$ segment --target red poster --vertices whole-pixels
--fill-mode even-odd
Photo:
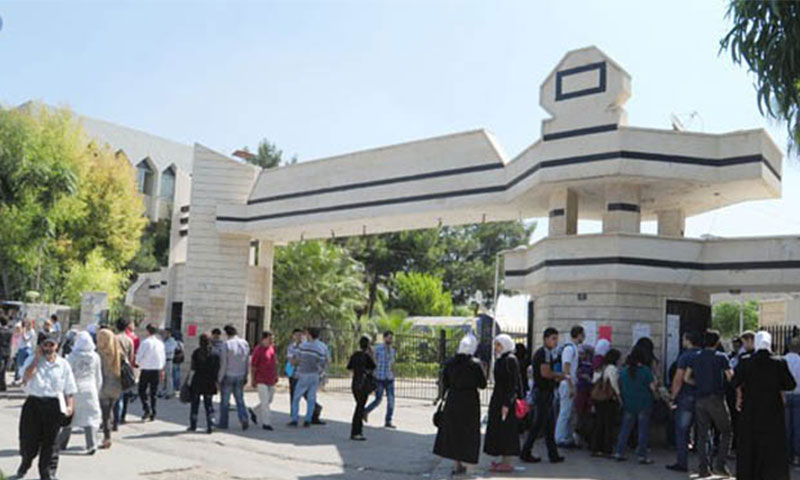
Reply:
[[[610,342],[612,342],[612,327],[609,325],[600,325],[599,328],[598,338],[601,339],[605,339],[609,341]]]
[[[197,332],[198,328],[196,324],[189,324],[187,327],[187,335],[189,338],[193,338],[197,336]]]

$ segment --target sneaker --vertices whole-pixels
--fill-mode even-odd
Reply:
[[[684,473],[688,472],[688,468],[686,467],[676,463],[676,464],[667,465],[665,468],[669,470],[675,471],[678,472],[684,472]]]
[[[696,478],[708,478],[712,476],[712,474],[710,470],[700,470],[698,473]]]
[[[550,458],[549,461],[549,462],[554,464],[561,463],[565,461],[565,457],[561,456],[557,456],[559,457]]]
[[[715,468],[714,467],[713,472],[717,474],[718,476],[725,477],[729,478],[733,476],[727,466],[720,466],[722,467]]]
[[[252,423],[257,424],[257,418],[255,413],[253,409],[248,407],[248,410],[247,408]]]
[[[296,427],[298,426],[298,422],[296,421],[291,421],[287,423],[287,426],[292,427]]]
[[[537,463],[541,462],[541,458],[540,457],[536,457],[531,454],[524,454],[520,456],[520,460],[525,463]]]
[[[318,419],[316,420],[312,420],[311,424],[314,425],[325,425],[328,423],[326,422]]]
[[[189,432],[194,432],[196,431],[196,427],[194,426],[189,426],[186,431]]]
[[[385,422],[385,428],[394,429],[398,428],[393,424],[391,422],[387,422],[386,424]]]
[[[616,454],[612,457],[614,461],[622,462],[627,461],[627,458],[621,455],[617,454]]]
[[[311,426],[311,422],[305,421],[304,420],[303,427],[306,428],[307,428]]]
[[[270,425],[262,425],[262,428],[263,430],[272,431],[274,430],[272,426]]]
[[[243,422],[241,425],[243,431],[244,431],[248,430],[249,426],[249,423],[247,422]]]
[[[647,457],[640,457],[638,461],[639,464],[645,465],[649,465],[654,463],[653,460]]]
[[[366,438],[362,435],[354,435],[356,436],[351,436],[350,439],[354,441],[366,441]]]
[[[90,456],[95,454],[96,453],[96,449],[94,448],[90,448],[92,449],[87,450],[86,455]]]

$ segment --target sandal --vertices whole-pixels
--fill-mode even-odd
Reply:
[[[513,472],[513,466],[509,464],[499,463],[495,463],[490,467],[489,471],[491,472],[498,473],[509,473]]]
[[[454,476],[466,474],[467,470],[468,469],[464,466],[460,467],[462,468],[455,468],[452,470],[451,471],[451,475]]]

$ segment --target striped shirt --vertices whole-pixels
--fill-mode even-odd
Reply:
[[[299,362],[296,367],[297,374],[320,374],[325,370],[328,359],[328,347],[321,341],[317,339],[311,341],[307,341],[300,345],[297,355]]]
[[[396,349],[383,343],[375,346],[375,358],[377,367],[375,371],[375,378],[379,380],[394,380],[394,374],[392,368],[396,358]]]

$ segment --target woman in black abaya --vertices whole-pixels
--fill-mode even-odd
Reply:
[[[491,456],[501,456],[501,462],[492,462],[490,472],[509,473],[513,472],[511,457],[519,456],[520,452],[518,420],[515,414],[515,403],[517,398],[522,398],[522,388],[518,362],[513,352],[515,347],[511,338],[507,335],[501,334],[494,339],[495,353],[498,357],[494,367],[494,387],[488,411],[488,420],[484,444],[484,452]]]

